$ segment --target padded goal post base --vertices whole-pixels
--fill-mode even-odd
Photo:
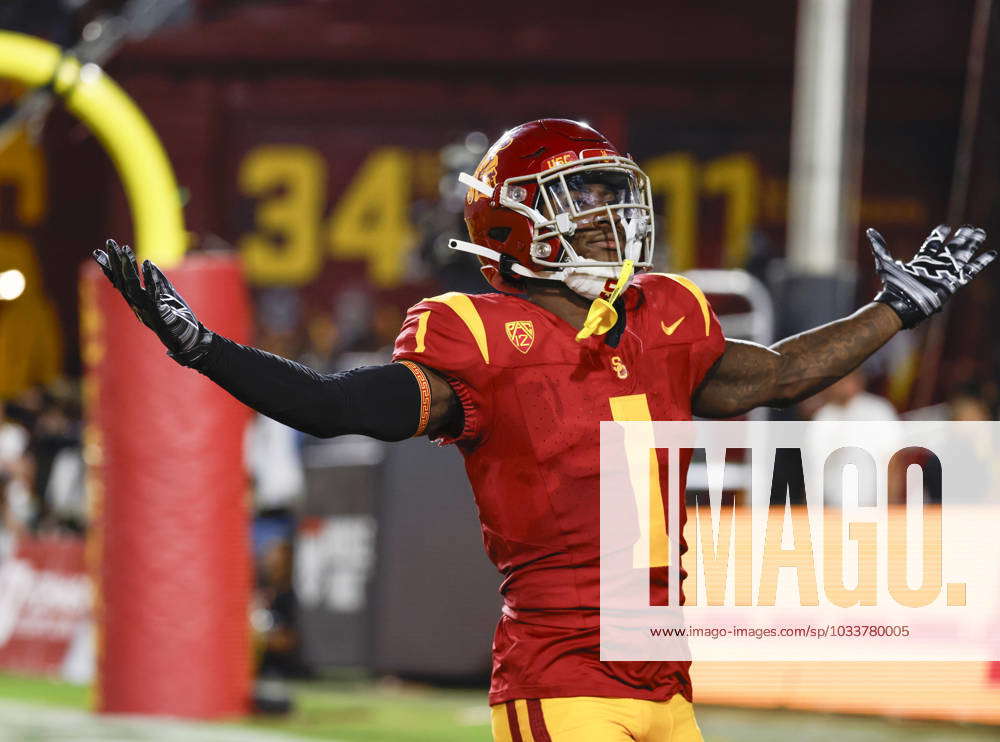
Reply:
[[[86,370],[84,393],[88,414],[86,444],[93,523],[88,549],[96,586],[95,617],[98,628],[96,709],[103,712],[151,714],[196,718],[216,718],[246,713],[251,695],[251,653],[248,619],[251,578],[247,486],[241,447],[248,410],[201,375],[170,360],[156,336],[144,328],[94,264],[88,264],[81,274],[81,350]],[[193,255],[167,274],[206,325],[234,340],[247,342],[250,312],[244,282],[235,256]]]

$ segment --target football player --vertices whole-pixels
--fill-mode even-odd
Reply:
[[[697,286],[683,276],[651,273],[654,230],[649,180],[642,170],[595,129],[577,121],[546,119],[517,126],[494,144],[473,175],[461,175],[469,189],[465,214],[471,242],[452,240],[452,246],[479,255],[487,281],[500,293],[477,295],[446,293],[411,307],[395,344],[394,363],[326,376],[289,360],[230,341],[205,327],[155,264],[144,262],[142,282],[133,252],[112,242],[94,257],[140,319],[159,336],[173,359],[204,374],[249,406],[284,423],[319,437],[359,432],[388,442],[421,435],[459,446],[474,490],[488,555],[502,574],[503,610],[494,638],[490,701],[494,739],[506,742],[615,742],[629,740],[688,742],[701,739],[691,704],[692,690],[686,662],[601,662],[599,658],[599,422],[603,420],[673,420],[734,417],[762,405],[784,407],[817,392],[852,370],[896,333],[927,318],[995,258],[995,252],[978,253],[986,234],[972,227],[936,227],[910,262],[894,261],[876,230],[867,231],[883,287],[874,300],[852,315],[768,346],[725,339],[711,306]]]

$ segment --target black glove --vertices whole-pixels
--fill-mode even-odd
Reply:
[[[960,226],[948,240],[950,229],[947,225],[940,225],[933,230],[912,260],[906,263],[893,259],[887,250],[885,240],[879,232],[870,228],[866,232],[875,258],[875,268],[883,283],[883,289],[873,299],[888,305],[900,316],[904,328],[911,328],[931,315],[941,310],[946,301],[961,287],[970,281],[997,256],[997,251],[991,250],[974,257],[986,238],[985,230],[968,226]]]
[[[107,241],[107,252],[95,249],[93,256],[113,286],[120,292],[141,322],[155,332],[168,351],[169,356],[185,366],[197,367],[208,351],[213,335],[197,319],[190,307],[161,271],[149,260],[143,262],[144,287],[140,282],[135,255],[129,246],[120,247],[113,239]]]

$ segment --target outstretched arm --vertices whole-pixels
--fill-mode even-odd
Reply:
[[[334,374],[320,373],[304,365],[259,349],[241,345],[213,333],[208,352],[195,368],[249,407],[289,426],[315,436],[325,438],[348,434],[360,434],[386,441],[396,441],[423,434],[437,437],[440,433],[462,428],[462,410],[450,385],[431,369],[409,362],[362,367]]]
[[[336,374],[322,374],[288,359],[251,347],[243,346],[213,333],[200,323],[185,300],[156,266],[147,260],[143,266],[145,285],[140,282],[136,261],[131,249],[109,240],[106,251],[97,250],[93,255],[110,281],[121,293],[140,320],[157,334],[173,359],[204,374],[248,406],[287,425],[322,438],[354,433],[393,442],[424,433],[433,436],[462,426],[462,412],[451,386],[434,371],[413,363],[365,367]]]
[[[723,354],[709,372],[693,398],[693,410],[696,415],[709,418],[723,418],[737,416],[759,406],[785,407],[813,395],[850,372],[892,337],[903,326],[899,316],[886,305],[873,302],[848,317],[783,340],[768,348],[754,343],[728,340]]]
[[[985,232],[971,227],[960,227],[948,242],[949,227],[942,225],[934,230],[912,260],[906,263],[891,259],[880,233],[868,229],[877,271],[883,281],[883,289],[871,303],[850,316],[783,340],[768,348],[752,343],[728,340],[725,350],[693,395],[693,413],[701,417],[720,418],[737,416],[759,406],[784,407],[811,396],[852,371],[901,329],[912,327],[941,308],[948,299],[996,257],[995,250],[975,256],[985,239]]]

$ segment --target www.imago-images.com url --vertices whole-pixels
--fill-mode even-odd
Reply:
[[[910,627],[906,625],[858,625],[831,624],[823,626],[789,627],[695,627],[691,626],[679,627],[649,627],[650,636],[667,638],[686,637],[702,637],[714,639],[731,637],[736,638],[812,638],[816,639],[854,637],[910,637]]]

